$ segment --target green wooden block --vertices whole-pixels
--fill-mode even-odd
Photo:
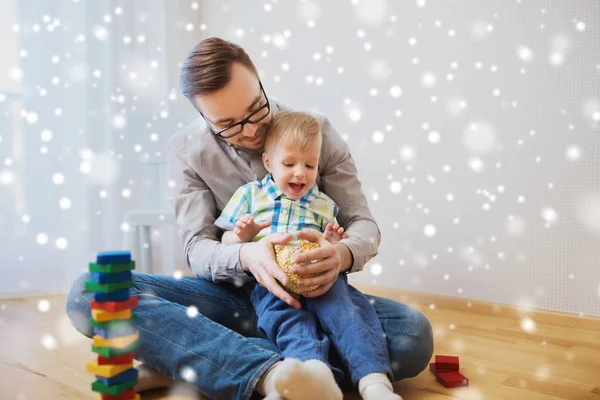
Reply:
[[[112,283],[107,283],[101,284],[91,281],[86,281],[85,286],[86,291],[92,292],[96,292],[111,293],[116,291],[125,289],[133,287],[133,280],[120,282]]]
[[[92,383],[92,391],[107,394],[114,396],[118,395],[134,387],[138,383],[138,379],[135,380],[116,385],[108,386],[98,380]]]
[[[92,344],[92,351],[104,357],[109,358],[115,357],[124,354],[126,354],[137,349],[137,342],[133,342],[130,346],[120,349],[109,347],[97,347]]]
[[[123,320],[116,320],[101,322],[96,321],[90,316],[90,323],[92,327],[100,328],[117,329],[121,326],[128,325],[134,325],[137,318],[137,315],[133,312],[132,315],[129,319]]]
[[[131,262],[123,264],[98,264],[94,262],[89,262],[89,269],[91,272],[112,273],[116,273],[133,270],[135,269],[135,262],[131,260]]]

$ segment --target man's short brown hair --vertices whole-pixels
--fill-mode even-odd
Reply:
[[[184,61],[180,75],[180,91],[193,103],[194,96],[201,96],[209,94],[224,88],[229,82],[231,78],[231,70],[233,62],[238,62],[245,66],[258,76],[256,68],[248,55],[242,47],[217,37],[213,37],[204,40],[197,45],[188,55]]]
[[[268,129],[264,146],[266,152],[275,146],[281,146],[292,145],[299,146],[301,150],[305,150],[310,142],[317,141],[321,145],[321,129],[319,123],[316,118],[309,114],[304,112],[290,111],[280,111],[274,117]]]

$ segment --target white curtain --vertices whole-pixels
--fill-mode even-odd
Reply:
[[[123,213],[130,209],[167,206],[165,184],[159,177],[165,142],[170,135],[194,117],[193,111],[179,91],[178,79],[180,63],[191,48],[201,39],[199,8],[192,3],[162,0],[114,1],[81,0],[77,1],[0,0],[3,39],[0,78],[0,274],[0,297],[64,292],[76,276],[85,270],[98,251],[121,248],[123,232],[128,227],[123,222]]]

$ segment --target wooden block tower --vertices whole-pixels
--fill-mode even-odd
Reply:
[[[98,400],[139,400],[140,396],[136,392],[134,388],[138,381],[138,370],[132,366],[137,346],[138,332],[135,326],[135,315],[131,310],[138,305],[138,297],[129,297],[129,290],[133,285],[131,270],[136,268],[129,251],[98,252],[96,261],[89,264],[89,279],[86,283],[86,290],[94,293],[93,299],[90,303],[91,309],[91,324],[94,332],[92,350],[97,355],[97,359],[86,365],[87,372],[95,374],[96,381],[92,383],[92,391],[100,393]]]

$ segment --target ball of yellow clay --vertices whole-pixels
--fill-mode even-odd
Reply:
[[[301,275],[292,273],[291,269],[294,265],[294,259],[298,254],[315,249],[320,246],[316,243],[300,239],[299,240],[291,241],[285,244],[275,244],[274,247],[276,259],[279,266],[289,277],[289,283],[286,289],[293,293],[298,294],[316,289],[318,286],[297,287],[297,282],[300,277],[310,277],[315,274],[311,274]]]

